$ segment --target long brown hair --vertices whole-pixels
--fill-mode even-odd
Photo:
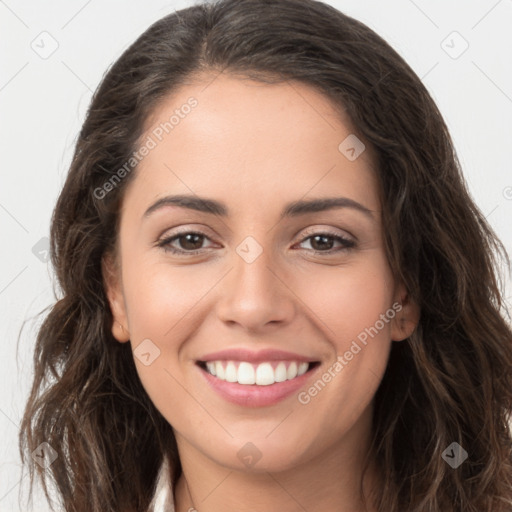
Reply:
[[[123,191],[135,174],[136,167],[105,193],[96,193],[130,158],[140,142],[144,124],[161,99],[199,73],[231,73],[269,83],[296,80],[315,88],[348,114],[358,131],[371,143],[377,156],[386,253],[395,278],[402,281],[422,311],[418,329],[404,342],[394,343],[386,372],[376,395],[372,450],[384,474],[384,484],[377,497],[378,512],[510,512],[512,508],[512,437],[508,423],[512,409],[512,331],[505,321],[499,277],[500,262],[510,263],[504,248],[469,195],[444,120],[421,81],[399,55],[368,27],[323,3],[311,0],[225,0],[188,7],[162,18],[141,35],[111,67],[95,93],[77,142],[67,179],[54,210],[51,228],[51,258],[62,293],[38,332],[34,358],[35,374],[20,433],[20,451],[29,468],[32,487],[35,467],[46,492],[55,484],[61,506],[68,512],[125,512],[146,510],[153,494],[157,473],[165,455],[169,458],[175,482],[182,472],[172,428],[150,401],[137,376],[130,345],[116,342],[111,333],[112,318],[104,287],[100,260],[115,247]],[[33,463],[30,453],[45,441],[58,455],[46,470]],[[443,451],[455,441],[469,454],[466,461],[454,469],[442,457]]]

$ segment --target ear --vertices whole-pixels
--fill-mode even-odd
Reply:
[[[408,295],[403,282],[398,288],[395,294],[393,308],[397,312],[391,323],[391,339],[394,341],[401,341],[407,338],[413,333],[419,322],[420,316],[420,312],[419,307]]]
[[[113,335],[116,340],[122,343],[129,341],[130,337],[128,327],[126,310],[126,306],[122,289],[121,274],[121,270],[116,258],[110,253],[103,255],[102,262],[102,267],[103,281],[113,318],[111,329]]]

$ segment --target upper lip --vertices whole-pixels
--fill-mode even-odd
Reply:
[[[200,358],[199,361],[204,362],[223,360],[242,361],[257,363],[268,361],[283,360],[290,360],[302,362],[311,362],[316,361],[310,357],[305,356],[287,351],[268,349],[257,351],[241,348],[233,348],[210,353]]]

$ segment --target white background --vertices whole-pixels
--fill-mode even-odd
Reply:
[[[33,253],[33,247],[48,235],[51,213],[67,172],[72,148],[92,93],[106,69],[152,22],[173,11],[194,4],[189,1],[53,0],[44,2],[12,0],[0,0],[0,38],[2,50],[0,60],[0,229],[1,245],[0,290],[0,512],[26,510],[18,502],[18,491],[26,488],[27,477],[22,478],[17,446],[18,427],[31,380],[32,356],[36,328],[40,321],[34,315],[54,301],[51,268]],[[332,5],[365,23],[386,39],[409,63],[434,97],[451,130],[470,190],[480,208],[512,254],[512,29],[512,0],[447,1],[405,0],[379,1],[331,0]],[[51,48],[50,36],[40,35],[45,30],[59,44],[57,50],[46,59],[41,58],[30,45]],[[464,42],[452,31],[457,31],[470,46],[455,60],[445,50],[456,53]],[[36,500],[35,510],[45,512],[48,508]],[[29,319],[21,335],[17,354],[17,344],[22,322]],[[506,295],[510,305],[511,288],[509,283]]]

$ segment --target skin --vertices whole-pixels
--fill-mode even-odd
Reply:
[[[403,286],[393,279],[384,251],[374,154],[366,141],[366,150],[354,161],[349,161],[337,147],[354,129],[348,118],[338,115],[327,98],[306,85],[292,82],[270,85],[223,74],[188,84],[164,99],[147,122],[145,135],[193,96],[199,103],[143,160],[124,194],[116,259],[104,258],[106,286],[114,321],[111,331],[120,343],[130,342],[134,349],[147,338],[161,351],[158,357],[147,367],[134,357],[139,377],[151,400],[174,429],[184,472],[176,487],[176,511],[183,512],[194,506],[200,512],[265,510],[358,512],[365,510],[358,493],[363,463],[369,446],[374,395],[386,368],[391,343],[408,337],[418,322],[418,309],[408,298]],[[307,355],[321,364],[303,389],[308,389],[349,347],[359,334],[374,324],[395,303],[402,303],[402,309],[308,404],[302,405],[295,394],[272,406],[249,409],[226,401],[210,389],[195,362],[205,354],[226,348],[281,349]],[[170,206],[159,209],[144,219],[144,213],[157,199],[172,194],[191,194],[224,202],[231,213],[226,217]],[[292,200],[332,197],[348,197],[372,211],[370,216],[348,206],[280,220],[280,211]],[[196,255],[174,255],[155,244],[179,231],[200,231],[206,235],[194,243],[203,253]],[[247,236],[253,237],[264,251],[250,264],[235,251]],[[261,452],[261,460],[247,468],[236,454],[249,441]],[[322,245],[309,237],[327,230],[356,243],[350,250],[330,237]],[[373,463],[365,481],[365,494],[379,484],[380,476]],[[186,252],[195,246],[181,237],[171,245]]]

